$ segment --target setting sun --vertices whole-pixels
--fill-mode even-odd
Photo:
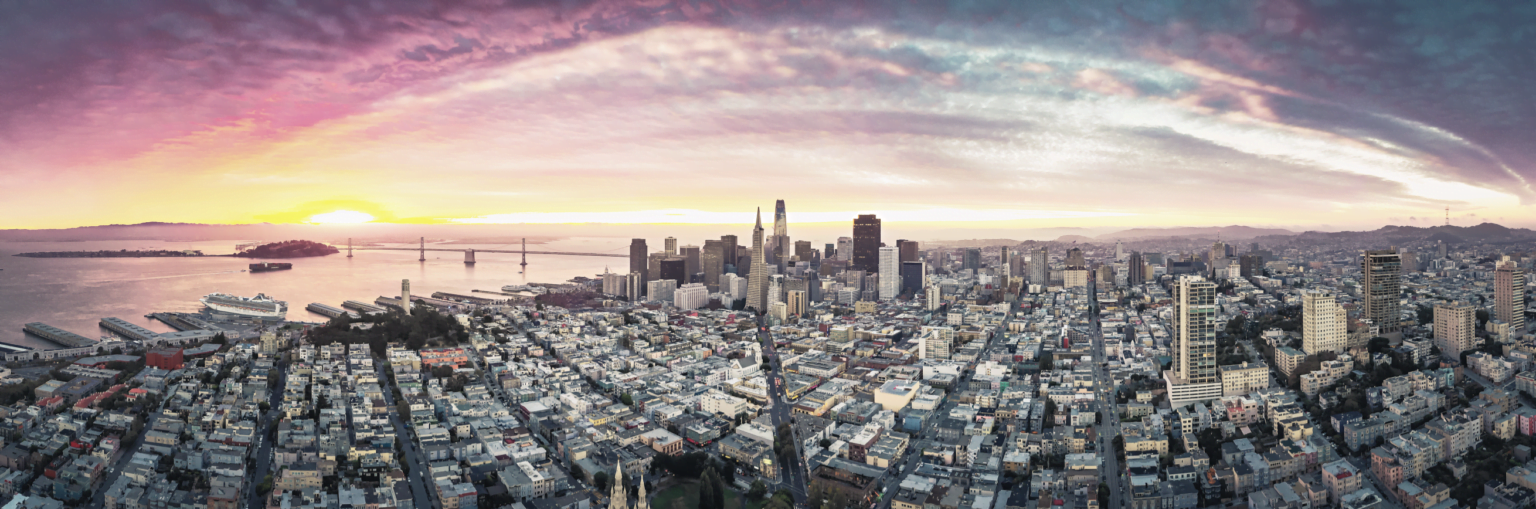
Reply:
[[[350,224],[365,223],[373,221],[375,217],[369,214],[361,212],[346,210],[339,210],[333,212],[318,214],[309,217],[307,222],[315,224]]]

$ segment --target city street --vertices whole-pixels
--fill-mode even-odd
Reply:
[[[762,319],[759,315],[757,335],[763,344],[764,354],[771,359],[771,372],[767,374],[770,386],[769,390],[770,404],[769,414],[774,428],[777,429],[780,424],[790,423],[792,418],[789,404],[785,396],[785,386],[781,360],[775,351],[771,333],[762,326]],[[799,440],[792,435],[791,438],[796,450],[788,465],[781,469],[780,479],[788,479],[788,486],[797,506],[803,506],[808,500],[806,469]],[[793,433],[793,424],[789,425]]]
[[[410,431],[403,425],[399,412],[395,411],[396,403],[393,397],[393,387],[382,391],[387,405],[391,409],[389,413],[392,425],[396,431],[396,438],[404,457],[404,463],[410,466],[411,473],[406,476],[410,484],[416,509],[432,509],[436,507],[433,498],[435,489],[429,489],[430,485],[426,481],[426,474],[429,470],[429,466],[420,456],[417,451],[417,447]],[[384,370],[382,362],[375,362],[378,379],[382,382],[389,380]]]
[[[269,379],[273,381],[269,386],[269,410],[260,419],[257,436],[258,446],[254,456],[253,468],[248,474],[243,488],[250,507],[254,508],[266,506],[263,494],[259,493],[256,487],[270,470],[273,455],[272,448],[273,437],[267,432],[278,413],[286,381],[286,375],[282,363],[277,363],[272,370],[273,374]]]
[[[1088,281],[1088,295],[1091,302],[1089,314],[1090,336],[1093,343],[1092,371],[1095,375],[1095,386],[1098,392],[1097,405],[1101,418],[1098,425],[1098,441],[1102,459],[1101,478],[1109,486],[1109,500],[1101,502],[1100,507],[1117,509],[1123,507],[1128,494],[1121,475],[1122,470],[1112,444],[1113,437],[1120,436],[1120,429],[1114,394],[1115,384],[1106,365],[1108,356],[1105,351],[1105,344],[1098,313],[1096,294],[1096,284],[1092,281]]]

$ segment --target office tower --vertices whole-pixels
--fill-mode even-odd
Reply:
[[[639,302],[642,298],[644,290],[644,277],[642,273],[637,271],[633,271],[626,275],[625,297],[632,302]]]
[[[851,262],[853,253],[853,242],[851,237],[838,237],[836,244],[836,250],[839,260]]]
[[[1325,352],[1345,353],[1348,336],[1346,311],[1337,301],[1335,295],[1331,292],[1316,290],[1305,290],[1301,292],[1303,312],[1303,351],[1309,354],[1319,354]]]
[[[648,280],[648,253],[646,239],[636,238],[631,241],[629,252],[629,256],[630,262],[629,271],[641,273],[642,285]],[[631,294],[630,298],[638,297],[638,294]]]
[[[648,258],[647,270],[647,274],[650,279],[647,283],[648,286],[650,281],[662,278],[661,271],[661,263],[666,260],[671,260],[675,259],[680,260],[676,255],[670,254],[664,251],[652,252]]]
[[[746,279],[731,273],[726,273],[721,275],[719,292],[726,296],[727,303],[727,307],[736,300],[745,298],[747,293],[745,287]]]
[[[701,308],[708,304],[708,289],[702,284],[694,283],[682,285],[682,286],[675,290],[673,301],[675,307],[685,310],[689,310]]]
[[[1448,258],[1448,247],[1442,239],[1441,241],[1437,241],[1437,259],[1444,259]]]
[[[762,314],[767,312],[768,272],[766,268],[765,252],[763,243],[764,231],[761,221],[761,212],[758,208],[756,224],[752,234],[752,253],[751,268],[748,277],[748,291],[746,307]]]
[[[919,334],[918,343],[918,359],[949,359],[951,354],[956,337],[955,330],[951,327],[924,326]]]
[[[911,292],[915,295],[924,288],[925,262],[920,261],[903,261],[900,268],[901,282],[899,293],[904,293]]]
[[[664,248],[663,252],[669,255],[673,255],[677,254],[677,242],[676,238],[668,236],[664,240]]]
[[[899,261],[903,263],[911,261],[917,261],[919,258],[919,242],[902,239],[896,241],[896,246],[899,250]]]
[[[1125,250],[1121,241],[1117,240],[1115,247],[1115,259],[1118,261],[1123,261],[1127,258],[1127,254]]]
[[[773,235],[776,237],[787,237],[787,222],[786,207],[783,199],[776,200],[775,209],[774,230]]]
[[[1262,255],[1256,253],[1243,254],[1239,261],[1240,265],[1240,275],[1245,278],[1258,275],[1262,275],[1263,259]]]
[[[1162,266],[1166,264],[1164,253],[1144,253],[1143,256],[1149,265]]]
[[[900,293],[901,284],[899,254],[899,249],[894,247],[882,247],[878,249],[879,263],[879,300],[890,300],[896,298]]]
[[[603,293],[608,295],[621,296],[625,295],[627,279],[625,274],[609,273],[605,271],[603,275]]]
[[[1087,269],[1087,264],[1083,253],[1080,248],[1072,247],[1067,252],[1066,266],[1070,269]]]
[[[787,292],[785,300],[787,307],[786,313],[790,316],[801,316],[805,314],[807,308],[808,302],[807,292],[800,290],[791,290]]]
[[[823,259],[828,260],[834,260],[837,254],[834,243],[827,243],[824,248]]]
[[[720,237],[722,261],[722,273],[726,272],[724,265],[729,265],[733,267],[739,267],[738,261],[739,259],[738,240],[736,235],[725,235]]]
[[[718,240],[706,240],[700,255],[700,268],[704,275],[704,285],[713,292],[719,291],[719,280],[724,270],[722,241]]]
[[[794,242],[794,256],[798,258],[800,262],[805,263],[812,261],[814,254],[811,241],[801,241]]]
[[[1041,246],[1031,251],[1029,263],[1029,280],[1030,284],[1045,286],[1049,284],[1049,269],[1047,247]]]
[[[1417,259],[1417,255],[1411,251],[1404,251],[1400,253],[1401,265],[1401,271],[1406,274],[1420,271],[1419,270]]]
[[[686,273],[690,278],[695,274],[701,272],[701,255],[700,248],[696,246],[688,245],[679,248],[679,256],[685,261]]]
[[[1146,264],[1141,253],[1133,250],[1128,256],[1127,261],[1127,285],[1132,286],[1143,284],[1147,279],[1146,268]]]
[[[1494,319],[1504,322],[1514,334],[1525,334],[1525,311],[1526,307],[1524,295],[1526,284],[1525,274],[1509,256],[1504,256],[1497,266],[1495,274],[1494,300],[1495,304]]]
[[[1109,265],[1100,265],[1097,270],[1096,280],[1101,287],[1113,287],[1115,284],[1116,274],[1113,266]]]
[[[879,300],[880,296],[879,288],[881,284],[879,273],[866,274],[862,286],[864,290],[861,296],[862,300],[873,302]]]
[[[776,274],[768,277],[768,287],[765,301],[767,306],[771,309],[774,303],[783,302],[784,294],[786,289],[785,284],[786,280],[785,276]]]
[[[939,287],[936,285],[930,285],[924,288],[925,300],[925,306],[926,310],[931,311],[938,309],[941,305],[941,293]]]
[[[679,284],[684,284],[688,279],[689,274],[686,268],[686,260],[679,258],[669,258],[660,261],[659,266],[660,279],[671,280]]]
[[[1001,246],[999,252],[999,267],[1005,267],[1010,265],[1012,261],[1010,257],[1011,249],[1006,246]],[[1000,274],[1005,277],[1011,275],[1011,274],[1005,272]]]
[[[807,275],[806,283],[808,301],[813,303],[822,301],[823,297],[823,293],[822,282],[817,272],[813,271]]]
[[[1361,294],[1362,298],[1362,317],[1378,327],[1381,335],[1390,339],[1401,340],[1399,303],[1400,297],[1400,258],[1395,249],[1366,251],[1362,258]]]
[[[668,279],[658,279],[647,283],[647,292],[648,300],[664,302],[673,302],[675,290],[677,286],[676,281]]]
[[[858,216],[854,221],[853,230],[852,266],[859,270],[873,273],[879,270],[878,250],[881,242],[881,220],[872,214]]]
[[[1434,309],[1434,343],[1442,351],[1442,358],[1461,362],[1461,352],[1475,349],[1476,308],[1469,303],[1457,302],[1453,304],[1438,304]]]
[[[981,250],[978,248],[966,248],[963,253],[962,264],[962,270],[979,270],[981,267]]]
[[[853,288],[862,292],[864,289],[863,284],[866,273],[862,270],[850,269],[843,273],[845,287],[846,286]]]
[[[402,279],[401,302],[403,311],[406,316],[410,316],[412,305],[410,287],[410,283],[408,279]]]
[[[1171,349],[1174,357],[1171,369],[1163,373],[1167,382],[1170,405],[1175,409],[1191,403],[1208,401],[1222,397],[1216,362],[1216,307],[1215,303],[1216,287],[1213,283],[1198,276],[1187,275],[1180,278],[1173,287],[1173,335]]]
[[[1086,287],[1089,279],[1089,271],[1085,268],[1076,268],[1070,267],[1062,271],[1062,286],[1065,288],[1073,288]]]

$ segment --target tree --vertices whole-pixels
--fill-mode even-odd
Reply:
[[[1049,353],[1041,355],[1039,365],[1041,371],[1049,371],[1053,369],[1053,362],[1054,364],[1053,354]]]
[[[593,475],[593,485],[601,492],[607,492],[610,486],[611,480],[611,475],[604,471],[600,471]]]
[[[700,480],[698,487],[698,509],[725,509],[722,507],[715,505],[714,484],[707,479],[708,473],[705,478]]]
[[[829,439],[825,439],[825,438],[819,441],[818,445],[823,448],[828,448],[834,443]]]
[[[758,500],[762,498],[766,495],[767,491],[766,485],[764,483],[760,478],[753,481],[753,482],[747,494],[748,500]]]
[[[1476,399],[1484,390],[1484,386],[1474,383],[1468,386],[1464,391],[1467,399],[1472,400]]]
[[[620,395],[620,400],[624,405],[629,406],[634,406],[633,399],[630,393],[626,392]]]
[[[570,466],[570,471],[573,476],[579,479],[586,480],[586,475],[584,471],[580,465],[573,462]]]
[[[1098,500],[1101,506],[1107,505],[1108,503],[1110,493],[1107,483],[1101,482],[1098,487],[1097,492]]]
[[[708,474],[713,487],[712,492],[714,499],[714,507],[718,509],[725,509],[726,489],[724,480],[719,473],[711,469]]]

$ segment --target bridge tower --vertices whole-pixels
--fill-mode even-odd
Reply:
[[[526,256],[526,238],[522,238],[522,259],[520,265],[525,270],[527,265]]]
[[[469,266],[475,265],[476,261],[475,256],[475,249],[465,249],[465,257],[464,264]]]
[[[347,249],[348,254],[347,257],[352,259],[353,255],[352,244],[352,240],[350,237],[348,240],[348,251]]]
[[[424,237],[420,237],[420,253],[419,262],[425,262]]]

